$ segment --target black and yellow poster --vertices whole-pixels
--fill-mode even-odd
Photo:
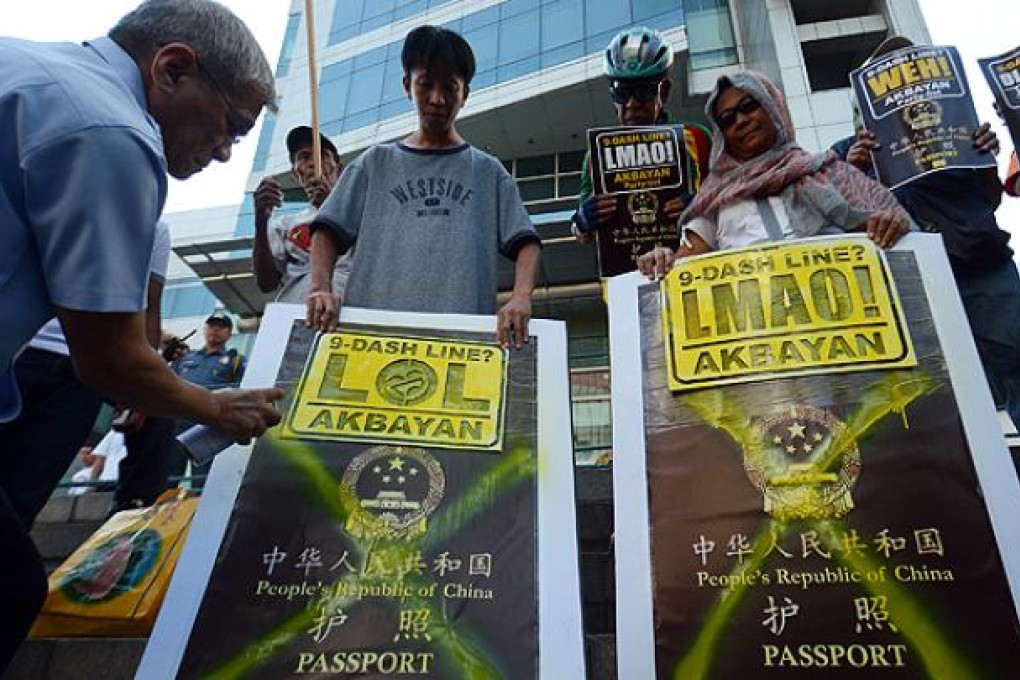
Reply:
[[[1020,47],[1002,55],[978,60],[985,78],[994,96],[1000,112],[1008,128],[1013,141],[1014,148],[1020,148]]]
[[[611,221],[597,231],[600,274],[603,278],[634,270],[637,257],[658,245],[676,248],[681,243],[677,224],[665,218],[665,204],[689,192],[683,126],[601,128],[587,130],[594,195],[611,194],[616,197],[617,207]]]
[[[201,600],[189,616],[187,603],[174,603],[179,610],[162,616],[141,669],[163,677],[198,678],[405,677],[456,679],[541,677],[538,513],[539,509],[537,359],[544,341],[536,336],[518,352],[496,346],[491,332],[345,323],[336,334],[315,334],[298,320],[286,319],[286,342],[275,381],[288,389],[283,423],[254,446],[229,512]],[[565,592],[577,595],[576,554],[568,543],[556,556]],[[203,501],[215,506],[240,467],[224,477],[215,468]],[[185,571],[204,559],[202,531],[212,531],[198,515],[199,537],[185,549]],[[185,573],[178,573],[169,593],[203,592]],[[566,615],[564,630],[580,639],[580,611],[576,601],[577,617]],[[569,644],[549,653],[578,666]],[[570,479],[556,479],[557,462],[543,473],[545,481],[562,484]],[[162,650],[184,642],[176,658]]]
[[[853,266],[867,267],[869,284],[847,271],[847,286],[765,287],[765,320],[773,339],[761,339],[755,296],[703,326],[730,347],[719,321],[744,319],[752,343],[763,344],[761,366],[737,383],[726,373],[704,374],[699,385],[672,386],[667,337],[691,317],[671,312],[691,290],[717,300],[764,285],[754,266],[735,270],[723,292],[719,279],[684,280],[701,258],[693,258],[659,285],[631,286],[638,362],[614,368],[614,401],[629,396],[616,390],[617,371],[640,370],[637,424],[614,434],[614,446],[629,445],[630,460],[616,460],[617,503],[629,494],[627,513],[617,512],[617,579],[620,676],[668,679],[788,677],[991,678],[1020,667],[1020,634],[1011,587],[990,517],[990,506],[1002,498],[991,482],[1007,484],[1015,505],[1017,484],[987,392],[964,403],[989,429],[985,444],[974,436],[972,412],[965,432],[959,379],[969,394],[984,384],[975,385],[976,356],[948,357],[946,347],[960,345],[945,324],[944,286],[932,297],[925,278],[946,262],[909,250],[880,254],[864,239],[820,239],[720,254],[732,260],[768,262],[772,278],[790,274],[777,263],[789,257],[805,268],[804,280],[833,277],[831,263],[804,253],[864,248]],[[775,348],[795,330],[799,356],[785,356]],[[612,319],[613,342],[628,332],[621,314]],[[847,309],[842,328],[824,310]],[[818,353],[808,350],[811,328],[818,329]],[[622,285],[611,291],[610,305],[622,299]],[[840,352],[828,353],[838,336],[846,340]],[[993,461],[1006,475],[987,475]],[[804,372],[788,372],[793,362],[803,364]],[[987,466],[980,484],[975,464]],[[866,299],[876,312],[869,314],[860,307]],[[869,339],[861,345],[852,338],[859,332]]]
[[[872,153],[876,174],[884,185],[894,188],[931,172],[953,168],[995,167],[994,159],[987,154],[980,154],[973,148],[972,135],[978,122],[965,72],[956,49],[950,46],[913,46],[888,53],[851,72],[851,82],[865,126],[876,135],[881,147]]]

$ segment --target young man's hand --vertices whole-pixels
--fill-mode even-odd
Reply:
[[[531,317],[532,309],[531,295],[513,295],[510,300],[498,311],[496,340],[504,348],[509,347],[512,335],[514,349],[520,350],[523,343],[528,343],[528,323]]]
[[[661,246],[657,246],[652,250],[640,256],[637,261],[637,265],[640,272],[650,280],[656,281],[662,278],[669,272],[677,258],[677,253],[671,248]]]
[[[675,224],[678,221],[686,207],[686,203],[682,197],[677,197],[666,202],[663,207],[664,216],[668,222]]]
[[[305,191],[311,204],[316,207],[320,207],[331,192],[331,187],[325,179],[321,178],[315,178],[308,181],[304,186]]]
[[[998,155],[1000,149],[1000,145],[996,134],[991,128],[990,123],[986,122],[977,127],[972,135],[973,147],[981,153],[990,153],[993,155]]]
[[[223,389],[212,393],[219,406],[219,418],[212,425],[231,432],[239,443],[246,444],[254,437],[261,435],[265,430],[280,422],[281,414],[273,402],[285,397],[285,392],[278,388],[265,388],[261,389]]]
[[[339,296],[330,291],[318,291],[314,290],[308,294],[307,303],[306,323],[308,327],[323,332],[330,332],[337,329],[341,300]]]
[[[865,230],[868,236],[875,244],[884,249],[891,247],[910,230],[910,222],[897,211],[889,210],[872,213],[865,225]]]
[[[283,193],[280,184],[274,179],[270,177],[266,177],[261,180],[254,193],[254,198],[256,221],[256,225],[263,226],[267,224],[268,220],[275,208],[281,206],[283,202]]]
[[[857,138],[848,151],[846,161],[864,172],[870,170],[872,163],[871,151],[881,148],[874,133],[865,130],[858,133]]]

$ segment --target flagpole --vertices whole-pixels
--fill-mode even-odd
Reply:
[[[316,55],[315,43],[314,0],[305,0],[305,16],[306,20],[309,81],[311,109],[311,119],[314,166],[314,173],[316,178],[322,178],[321,143],[319,124],[319,116]]]

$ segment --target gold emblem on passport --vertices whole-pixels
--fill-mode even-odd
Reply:
[[[418,444],[432,447],[501,450],[506,388],[507,351],[494,343],[342,331],[316,337],[281,434],[285,438],[364,441],[377,443]]]
[[[658,199],[654,193],[650,192],[640,192],[628,195],[627,200],[627,207],[633,223],[638,226],[654,224],[657,218],[659,203]]]
[[[861,459],[856,441],[843,422],[826,409],[801,405],[784,412],[760,418],[753,426],[750,440],[743,453],[745,470],[751,482],[764,496],[764,511],[775,519],[786,521],[801,519],[830,519],[842,517],[855,507],[850,493],[860,474]]]
[[[664,332],[668,387],[675,391],[788,376],[913,367],[917,362],[894,284],[882,253],[865,237],[822,237],[708,254],[681,260],[662,282]]]
[[[939,126],[942,122],[943,114],[942,106],[937,101],[929,100],[925,100],[912,103],[904,107],[902,114],[904,122],[913,130],[922,130]]]
[[[341,481],[340,494],[345,513],[345,530],[352,536],[363,539],[412,539],[424,535],[427,530],[427,519],[438,507],[445,492],[445,474],[438,460],[422,448],[384,445],[371,448],[355,457],[344,471]]]

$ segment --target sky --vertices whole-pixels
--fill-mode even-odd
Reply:
[[[977,67],[976,59],[1005,52],[1020,44],[1020,34],[1016,21],[1018,9],[1014,0],[919,0],[934,44],[951,44],[957,46],[966,65],[979,119],[993,123],[1004,149],[998,160],[1003,175],[1012,143],[1007,132],[993,112],[991,94]],[[137,0],[0,0],[3,13],[0,35],[39,40],[64,40],[79,41],[105,34],[118,18],[137,5]],[[171,179],[166,211],[170,212],[238,203],[251,168],[262,120],[234,150],[232,160],[226,164],[214,163],[203,172],[184,183]],[[274,68],[277,62],[290,0],[224,0],[252,29]],[[1000,223],[1015,234],[1014,248],[1020,251],[1020,199],[1005,198],[998,214]],[[317,17],[317,21],[328,21],[330,17]]]

